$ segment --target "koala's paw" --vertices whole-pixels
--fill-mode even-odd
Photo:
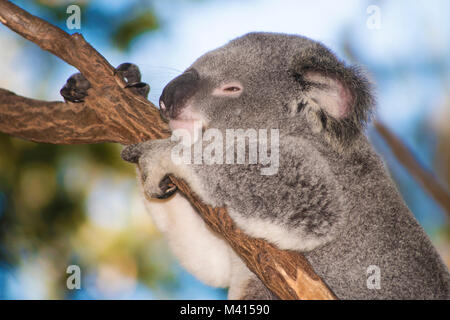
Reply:
[[[68,101],[76,103],[85,101],[83,100],[88,94],[87,92],[90,87],[89,81],[80,73],[76,73],[71,76],[63,87],[60,91],[60,93],[64,98],[66,102]]]
[[[115,74],[121,76],[126,82],[126,88],[129,88],[137,94],[147,98],[148,94],[150,90],[150,86],[147,83],[141,82],[141,74],[139,69],[136,65],[129,63],[124,63],[120,65],[115,69]]]
[[[145,150],[140,142],[139,144],[135,144],[129,145],[122,150],[121,155],[122,159],[126,161],[131,163],[138,164],[140,158],[144,152]]]
[[[154,140],[128,146],[124,148],[121,154],[122,158],[126,161],[138,164],[139,170],[145,193],[152,198],[165,199],[170,197],[176,192],[177,188],[171,181],[168,176],[170,170],[168,166],[170,162],[170,151],[171,145],[170,140]]]
[[[148,84],[141,82],[141,74],[138,67],[136,65],[129,63],[124,63],[115,68],[115,74],[123,77],[126,83],[126,87],[133,91],[137,94],[147,98],[150,88]],[[80,73],[76,73],[71,76],[60,91],[60,93],[64,98],[66,102],[69,101],[75,103],[83,102],[85,98],[88,94],[88,90],[91,86],[88,80]]]

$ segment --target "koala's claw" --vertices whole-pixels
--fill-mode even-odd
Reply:
[[[88,95],[88,90],[91,86],[88,80],[80,73],[76,73],[69,77],[66,83],[60,91],[61,96],[62,95],[66,102],[70,102],[77,103],[84,102],[85,97]],[[147,98],[151,87],[148,84],[141,82],[141,74],[138,67],[136,65],[129,63],[123,63],[116,68],[114,72],[115,75],[119,75],[124,78],[127,84],[125,87],[134,91],[135,93]]]
[[[80,73],[76,73],[71,76],[63,87],[60,91],[60,93],[64,98],[67,103],[69,101],[75,103],[83,102],[85,97],[88,95],[87,92],[90,87],[89,81]]]
[[[127,88],[132,88],[138,94],[146,98],[147,98],[150,91],[150,87],[147,83],[141,82],[137,82],[129,84],[128,84],[124,87]]]
[[[160,140],[152,140],[127,146],[121,151],[121,157],[126,161],[136,164],[138,164],[140,176],[146,195],[151,198],[161,199],[165,199],[170,197],[177,191],[177,187],[173,184],[168,175],[170,168],[165,166],[170,159],[170,147],[172,143],[170,139],[164,139]]]
[[[147,84],[141,81],[141,74],[139,68],[135,65],[131,63],[124,63],[115,68],[114,74],[121,76],[125,80],[127,84],[126,84],[125,88],[130,88],[143,97],[147,98],[148,94],[150,90],[150,86]]]
[[[170,176],[166,176],[160,181],[159,186],[160,190],[161,188],[162,194],[156,196],[156,198],[161,199],[166,199],[172,196],[177,190],[177,189],[176,185],[173,184],[169,177]]]
[[[129,63],[121,63],[114,71],[115,76],[116,75],[120,75],[123,79],[124,78],[127,83],[140,82],[141,78],[141,74],[139,68],[135,64]]]

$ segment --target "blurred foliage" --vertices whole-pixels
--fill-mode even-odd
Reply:
[[[123,49],[128,49],[131,42],[134,38],[149,31],[154,30],[158,28],[158,23],[157,19],[152,11],[148,10],[140,13],[130,19],[123,22],[113,35],[113,39],[114,43],[118,48]]]
[[[25,5],[42,18],[66,30],[65,22],[67,18],[67,6],[74,3],[80,7],[82,14],[83,28],[89,29],[100,34],[103,39],[108,41],[118,49],[123,50],[128,50],[132,41],[137,37],[146,33],[157,30],[160,26],[160,22],[152,6],[150,1],[134,0],[128,1],[127,5],[121,7],[120,11],[108,10],[102,10],[95,5],[95,0],[76,1],[78,2],[63,0],[37,0],[31,1],[28,0],[24,1],[16,1],[18,5]]]
[[[154,287],[158,281],[169,282],[173,281],[173,276],[170,271],[170,259],[160,251],[166,249],[163,243],[154,240],[157,234],[149,221],[131,224],[122,230],[110,230],[92,224],[86,217],[86,198],[91,190],[93,181],[102,178],[103,173],[134,181],[134,168],[123,163],[119,156],[120,152],[119,146],[111,144],[60,146],[27,142],[0,134],[0,150],[10,150],[0,156],[0,262],[13,266],[31,262],[27,259],[34,256],[42,258],[51,270],[56,270],[53,279],[61,278],[55,284],[59,289],[48,297],[61,298],[61,293],[65,292],[65,270],[68,265],[75,263],[81,266],[83,270],[91,270],[96,273],[102,265],[110,265],[119,270],[121,274]],[[75,175],[69,172],[75,168]],[[129,193],[135,192],[132,188]]]
[[[67,15],[66,11],[68,5],[73,4],[73,1],[65,0],[33,0],[35,4],[41,8],[51,20],[55,20],[61,22],[67,20]],[[89,1],[79,1],[75,3],[80,7],[80,8],[83,13],[87,8]]]
[[[87,275],[83,277],[82,288],[97,288],[101,292],[86,292],[83,297],[118,297],[122,291],[133,291],[138,282],[154,288],[169,291],[175,287],[171,256],[167,254],[166,246],[153,226],[148,215],[132,217],[123,223],[123,228],[99,225],[89,218],[88,202],[99,182],[112,178],[120,189],[129,184],[125,191],[129,198],[136,194],[134,166],[126,164],[120,159],[120,146],[113,144],[80,145],[64,146],[32,143],[0,134],[0,255],[0,299],[4,293],[6,286],[1,273],[8,269],[11,275],[30,268],[34,270],[46,269],[38,277],[47,277],[45,292],[39,297],[56,298],[70,298],[73,293],[66,289],[66,267],[71,264],[78,264]],[[159,28],[159,21],[147,1],[129,1],[127,5],[118,11],[99,10],[94,1],[78,1],[82,10],[83,28],[96,31],[101,40],[110,42],[113,47],[126,50],[135,37]],[[66,7],[73,1],[43,0],[29,1],[14,1],[26,10],[65,29]],[[55,58],[43,51],[36,50],[40,63],[35,66],[41,80],[39,84],[41,93],[49,76],[54,69]],[[109,201],[107,197],[100,196],[95,201]],[[126,208],[130,211],[144,212],[143,208],[134,209]],[[134,199],[133,205],[141,200]],[[30,50],[27,45],[23,50]],[[89,285],[90,278],[94,283]]]

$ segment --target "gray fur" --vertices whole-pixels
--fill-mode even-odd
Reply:
[[[239,298],[241,300],[279,300],[279,298],[275,295],[255,276],[254,276],[249,279],[244,288],[243,293]]]
[[[247,234],[263,238],[285,249],[303,251],[313,267],[340,299],[448,299],[450,295],[450,279],[448,271],[432,244],[399,195],[380,158],[374,151],[363,132],[372,112],[374,101],[369,83],[358,68],[346,65],[335,57],[332,52],[319,43],[300,36],[264,33],[251,33],[237,39],[199,58],[189,69],[195,69],[200,77],[200,84],[189,100],[196,110],[208,120],[208,126],[223,131],[231,128],[280,129],[280,166],[277,175],[265,176],[260,174],[259,165],[191,165],[185,170],[179,170],[164,162],[164,172],[152,176],[151,166],[161,162],[173,144],[168,141],[151,141],[125,149],[123,155],[140,156],[139,162],[145,179],[161,179],[163,174],[174,173],[187,180],[206,203],[217,206],[226,206],[231,216]],[[343,117],[334,117],[332,111],[314,105],[315,99],[310,99],[312,93],[329,91],[327,85],[311,81],[311,74],[338,82],[350,93]],[[244,87],[242,94],[235,98],[219,98],[211,95],[211,91],[226,81],[238,80]],[[381,289],[368,289],[366,269],[370,264],[381,268]],[[257,279],[251,279],[241,297],[269,297]],[[272,235],[269,229],[255,228],[256,222],[264,222],[266,226],[276,226],[284,230],[284,240]],[[157,192],[158,181],[151,181],[145,191],[153,195]]]

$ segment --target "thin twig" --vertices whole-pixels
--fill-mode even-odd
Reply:
[[[403,144],[401,140],[394,135],[387,127],[380,122],[376,121],[374,125],[378,132],[389,146],[397,159],[416,179],[424,188],[442,207],[446,212],[450,219],[450,194],[441,186],[432,173],[422,166],[409,149]]]

